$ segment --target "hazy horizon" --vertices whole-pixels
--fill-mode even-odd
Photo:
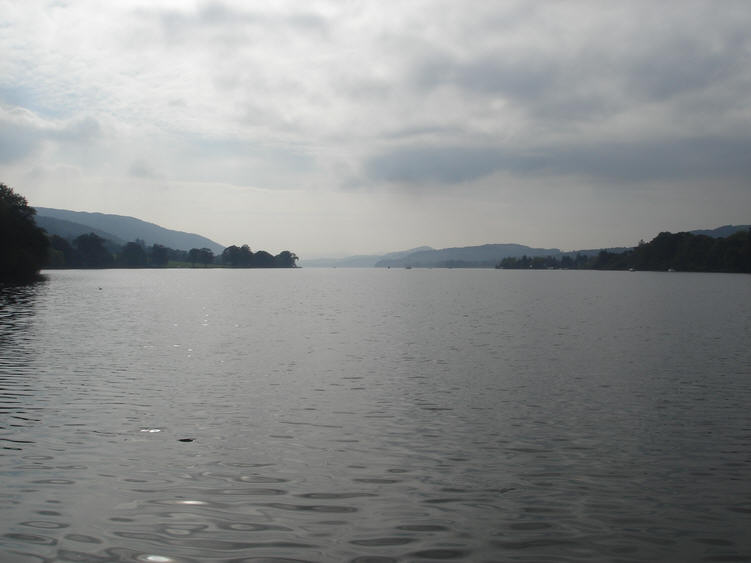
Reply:
[[[26,197],[32,206],[127,215],[171,229],[203,235],[223,245],[246,243],[275,253],[288,248],[306,259],[392,252],[426,245],[437,248],[507,243],[566,250],[634,245],[663,231],[673,232],[749,223],[751,200],[751,109],[747,102],[751,76],[751,12],[746,2],[672,1],[617,4],[536,2],[411,2],[403,5],[282,2],[250,7],[240,2],[129,1],[105,6],[86,0],[78,2],[3,3],[0,50],[0,180]]]

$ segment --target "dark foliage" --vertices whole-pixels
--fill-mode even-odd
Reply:
[[[298,257],[293,253],[289,251],[285,250],[280,253],[274,257],[274,266],[281,268],[295,268]]]
[[[77,251],[80,258],[80,263],[79,267],[86,268],[105,268],[113,266],[114,262],[114,258],[105,246],[105,239],[93,233],[79,235],[74,241],[74,246]]]
[[[295,268],[298,257],[290,251],[284,251],[275,256],[265,251],[252,252],[247,245],[229,247],[217,258],[209,248],[194,248],[189,251],[177,250],[157,244],[148,247],[140,240],[130,242],[121,247],[116,246],[95,234],[91,233],[76,238],[72,245],[68,240],[56,235],[50,236],[50,251],[45,267],[50,268],[101,268],[105,267],[130,268],[167,267],[170,261],[181,263],[189,263],[194,267],[206,267],[215,263],[225,267],[250,268]]]
[[[183,250],[174,249],[167,247],[168,261],[183,262],[188,262],[188,252]]]
[[[64,268],[77,267],[81,262],[80,256],[78,252],[67,240],[62,237],[54,234],[50,239],[50,247],[48,261],[46,265],[47,268]]]
[[[49,243],[44,231],[35,225],[34,218],[35,210],[28,206],[26,199],[4,184],[0,183],[0,282],[23,282],[32,280],[37,277],[47,258]]]
[[[227,247],[219,258],[208,248],[193,248],[188,251],[178,250],[155,244],[148,249],[143,240],[138,239],[120,246],[92,232],[78,236],[72,241],[57,235],[49,236],[34,223],[35,210],[27,205],[27,200],[0,182],[0,282],[23,282],[34,278],[42,267],[51,268],[128,268],[167,267],[170,261],[207,267],[217,261],[224,266],[246,268],[295,268],[298,257],[290,251],[284,251],[275,256],[263,250],[253,253],[248,245]]]
[[[169,260],[169,249],[163,245],[155,244],[151,248],[149,255],[150,264],[155,267],[163,267],[167,265]]]
[[[129,242],[123,247],[118,259],[118,265],[129,268],[141,268],[146,267],[148,258],[146,251],[142,245],[137,242]]]
[[[214,254],[210,249],[206,248],[196,249],[198,248],[192,248],[188,253],[188,259],[194,268],[197,263],[202,264],[204,267],[214,262]]]
[[[566,255],[559,259],[552,257],[537,257],[505,258],[496,267],[508,269],[530,269],[563,268],[573,269],[634,270],[708,272],[722,272],[751,273],[751,229],[737,232],[725,238],[716,238],[684,232],[673,234],[666,232],[661,233],[649,243],[640,243],[636,248],[620,253],[616,253],[603,250],[594,256],[588,257],[578,254],[574,257]]]
[[[265,251],[261,250],[253,253],[247,245],[240,247],[233,245],[224,250],[220,258],[222,264],[232,267],[241,268],[295,268],[298,257],[293,253],[289,251],[283,251],[275,256]]]

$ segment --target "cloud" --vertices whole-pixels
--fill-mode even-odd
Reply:
[[[61,141],[79,143],[90,143],[99,137],[102,133],[102,129],[98,120],[90,116],[84,116],[71,120],[61,125],[54,125],[50,133],[50,138]]]
[[[531,101],[537,99],[550,90],[557,80],[558,68],[554,61],[544,58],[521,60],[506,58],[499,54],[494,56],[484,55],[468,61],[458,61],[449,56],[432,56],[425,60],[419,61],[413,73],[415,83],[418,88],[429,90],[445,85],[452,85],[460,89],[478,94],[500,94],[516,100]]]
[[[693,138],[641,140],[637,142],[605,142],[594,144],[531,147],[526,149],[488,146],[440,146],[418,145],[382,152],[372,157],[366,162],[365,171],[370,180],[409,185],[435,185],[450,186],[474,181],[501,172],[526,177],[584,177],[600,181],[621,183],[637,183],[679,179],[690,180],[718,177],[741,179],[751,177],[751,137],[733,138],[697,137]]]
[[[101,129],[98,121],[90,116],[69,120],[47,120],[26,109],[18,107],[12,108],[5,108],[0,105],[0,163],[11,163],[23,160],[32,155],[47,141],[81,144],[89,143],[99,136]]]
[[[544,170],[554,174],[578,174],[609,181],[642,182],[660,181],[669,179],[680,180],[710,179],[714,177],[735,178],[751,178],[751,137],[739,138],[724,138],[698,137],[692,138],[644,140],[634,143],[605,143],[589,146],[561,148],[542,161]]]
[[[417,146],[388,151],[371,158],[366,164],[366,173],[372,180],[398,183],[417,184],[436,183],[444,185],[461,183],[474,180],[488,175],[501,168],[502,155],[496,150],[488,147],[473,147],[451,146],[443,147]]]
[[[162,176],[156,171],[154,167],[144,160],[139,159],[132,162],[128,169],[128,174],[134,178],[151,179],[157,179]]]
[[[42,139],[35,126],[33,117],[29,112],[19,109],[7,110],[0,105],[0,163],[8,163],[23,159],[33,152],[40,144]]]
[[[501,101],[506,104],[505,112],[496,113],[497,119],[513,110],[524,116],[526,128],[565,127],[572,121],[584,126],[656,104],[665,106],[665,118],[669,118],[669,105],[689,98],[714,100],[726,93],[733,100],[740,100],[751,79],[748,62],[751,40],[746,30],[750,19],[748,12],[743,13],[739,3],[724,4],[725,10],[717,10],[705,2],[668,2],[652,5],[636,2],[629,6],[593,6],[586,3],[572,5],[539,3],[516,18],[506,21],[502,32],[492,33],[491,23],[475,22],[473,28],[464,29],[459,44],[434,45],[420,51],[410,62],[409,85],[421,96],[432,96],[443,90],[452,90],[469,97],[470,102],[483,105]],[[490,42],[469,37],[470,32],[496,38]],[[477,48],[466,48],[475,42]]]
[[[751,177],[749,166],[751,66],[751,14],[745,1],[669,0],[665,2],[564,2],[419,0],[384,7],[383,3],[322,1],[303,5],[291,0],[250,4],[232,0],[194,2],[135,0],[103,6],[91,0],[54,6],[19,3],[5,11],[0,45],[0,172],[22,178],[30,167],[74,166],[84,175],[59,191],[90,197],[93,190],[109,191],[103,202],[114,201],[115,185],[151,190],[156,183],[175,186],[172,197],[191,183],[260,189],[253,206],[274,190],[328,192],[367,209],[366,198],[396,198],[435,197],[442,202],[472,196],[465,210],[496,208],[503,189],[510,219],[540,194],[540,186],[586,186],[589,199],[576,205],[593,206],[601,193],[622,205],[628,193],[654,193],[669,186],[677,198],[686,183],[713,185],[712,206],[726,200],[726,214],[738,213],[738,186]],[[439,203],[427,208],[442,216]],[[698,214],[707,211],[694,201]],[[466,231],[479,232],[474,223]]]
[[[243,30],[254,33],[326,33],[328,27],[326,19],[313,12],[289,11],[256,11],[220,2],[204,2],[197,5],[195,10],[183,10],[151,8],[140,10],[140,14],[147,19],[151,19],[156,15],[161,24],[164,36],[167,40],[180,42],[193,41],[201,37],[220,42],[227,45],[247,43],[248,37],[237,33]]]

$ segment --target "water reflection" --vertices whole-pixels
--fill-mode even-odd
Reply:
[[[24,285],[10,285],[0,284],[0,350],[3,350],[3,361],[7,361],[5,356],[11,353],[10,346],[31,342],[33,336],[30,331],[33,317],[39,294],[46,289],[48,281],[39,281]]]
[[[34,362],[39,343],[35,337],[35,316],[39,294],[47,289],[45,280],[23,285],[0,285],[0,448],[19,452],[27,444],[33,443],[31,436],[22,432],[23,428],[39,423],[40,408],[35,405],[35,391],[38,386],[35,380]]]

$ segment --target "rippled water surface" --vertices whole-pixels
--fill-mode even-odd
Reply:
[[[545,271],[443,270],[250,270],[58,271],[34,286],[0,289],[0,562],[358,561],[750,561],[751,547],[751,276],[735,275]]]

